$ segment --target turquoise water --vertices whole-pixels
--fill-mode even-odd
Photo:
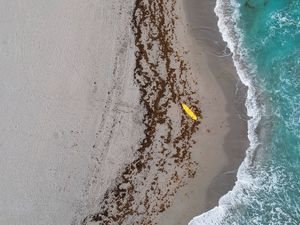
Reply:
[[[248,136],[251,142],[244,161],[238,171],[238,180],[233,190],[220,199],[219,206],[193,220],[190,225],[208,224],[265,225],[300,225],[300,0],[218,0],[215,11],[219,19],[219,27],[224,39],[233,53],[234,62],[241,79],[249,88],[246,105],[251,119],[248,124]]]

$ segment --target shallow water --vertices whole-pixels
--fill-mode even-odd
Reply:
[[[300,224],[300,0],[217,0],[215,11],[220,20],[218,24],[224,40],[226,41],[233,54],[234,62],[242,82],[249,87],[248,96],[246,103],[248,114],[251,118],[248,123],[248,136],[251,142],[245,159],[238,171],[238,180],[233,190],[220,199],[219,206],[196,218],[189,224],[193,225],[204,224],[232,224],[293,225]]]

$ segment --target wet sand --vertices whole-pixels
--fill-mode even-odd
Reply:
[[[179,10],[178,14],[182,16],[178,19],[182,21],[181,35],[183,39],[182,43],[189,52],[187,56],[190,63],[192,71],[198,82],[200,100],[204,118],[203,123],[199,131],[195,136],[196,142],[192,150],[192,159],[197,160],[199,166],[194,179],[189,182],[186,186],[179,190],[171,207],[157,218],[157,224],[172,225],[187,224],[193,217],[201,214],[216,206],[220,197],[232,189],[236,178],[236,172],[241,162],[244,158],[245,152],[249,143],[247,136],[247,120],[246,109],[244,104],[245,100],[246,88],[240,81],[235,70],[230,53],[222,39],[217,26],[217,18],[213,11],[215,5],[215,1],[183,0],[179,1]]]

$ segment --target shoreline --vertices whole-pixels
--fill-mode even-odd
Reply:
[[[203,124],[205,128],[201,128],[196,138],[197,142],[194,146],[192,150],[194,154],[192,158],[199,163],[199,168],[194,179],[177,193],[173,204],[167,211],[159,216],[157,224],[171,225],[187,224],[193,217],[198,216],[218,205],[218,199],[232,189],[236,180],[236,174],[239,167],[245,156],[245,152],[249,144],[247,133],[247,118],[245,103],[247,88],[241,82],[234,67],[231,55],[224,57],[225,48],[226,44],[223,41],[217,25],[217,18],[214,12],[215,2],[207,1],[200,2],[195,0],[183,1],[178,1],[179,7],[179,20],[181,20],[181,42],[188,52],[187,57],[193,71],[199,81],[199,89],[202,100],[202,107],[204,119]],[[210,129],[210,134],[204,131]],[[206,85],[212,87],[207,89]],[[210,89],[217,89],[214,92]],[[215,141],[218,144],[211,144]]]
[[[245,103],[247,91],[247,87],[242,83],[233,64],[232,54],[229,49],[226,48],[226,44],[223,40],[217,24],[217,17],[214,12],[216,2],[206,1],[188,0],[190,1],[186,1],[185,9],[187,13],[187,20],[193,28],[191,28],[191,34],[197,40],[196,43],[202,46],[205,51],[207,51],[206,55],[208,59],[209,66],[215,76],[218,83],[223,92],[226,99],[226,111],[228,115],[228,121],[230,129],[225,138],[224,149],[228,159],[227,163],[222,170],[210,185],[209,189],[214,190],[212,191],[208,190],[207,199],[207,210],[208,210],[216,206],[220,197],[221,197],[233,188],[236,178],[237,171],[245,157],[245,152],[249,145],[247,122],[248,118]],[[226,68],[226,71],[220,71],[225,68]],[[206,32],[202,32],[205,28]]]

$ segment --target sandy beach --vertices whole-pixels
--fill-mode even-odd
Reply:
[[[100,210],[88,216],[83,224],[132,224],[187,224],[191,218],[198,215],[215,206],[219,198],[233,187],[236,171],[244,156],[244,151],[248,144],[244,103],[245,89],[239,81],[233,65],[231,57],[219,34],[213,9],[215,5],[208,1],[203,2],[193,1],[171,1],[167,3],[146,1],[137,1],[133,20],[137,50],[137,60],[135,72],[135,77],[142,93],[141,103],[145,106],[146,110],[143,122],[146,126],[145,136],[139,149],[134,162],[126,166],[120,177],[105,194],[103,200],[99,205]],[[201,118],[199,123],[192,123],[182,112],[178,106],[181,102],[185,102],[191,106],[197,111]]]
[[[215,1],[184,0],[156,1],[137,0],[123,1],[55,1],[44,3],[34,0],[22,4],[11,0],[1,9],[2,21],[0,25],[2,29],[0,40],[1,48],[1,108],[0,115],[2,119],[0,145],[1,151],[0,224],[20,225],[44,224],[101,225],[137,224],[177,225],[187,224],[192,218],[216,206],[220,197],[234,186],[236,171],[242,160],[248,144],[247,135],[246,115],[244,106],[245,88],[238,79],[229,51],[223,41],[217,27],[217,19],[213,11]],[[183,102],[192,108],[200,119],[194,123],[183,111],[181,106]]]
[[[122,166],[131,160],[133,152],[137,147],[140,136],[144,129],[140,119],[143,109],[139,103],[139,89],[134,85],[133,73],[135,64],[134,49],[134,39],[132,35],[131,23],[134,1],[55,1],[47,2],[33,0],[25,2],[5,1],[1,8],[1,84],[0,113],[1,121],[0,194],[0,224],[21,225],[44,224],[51,225],[80,224],[82,219],[95,206]]]

